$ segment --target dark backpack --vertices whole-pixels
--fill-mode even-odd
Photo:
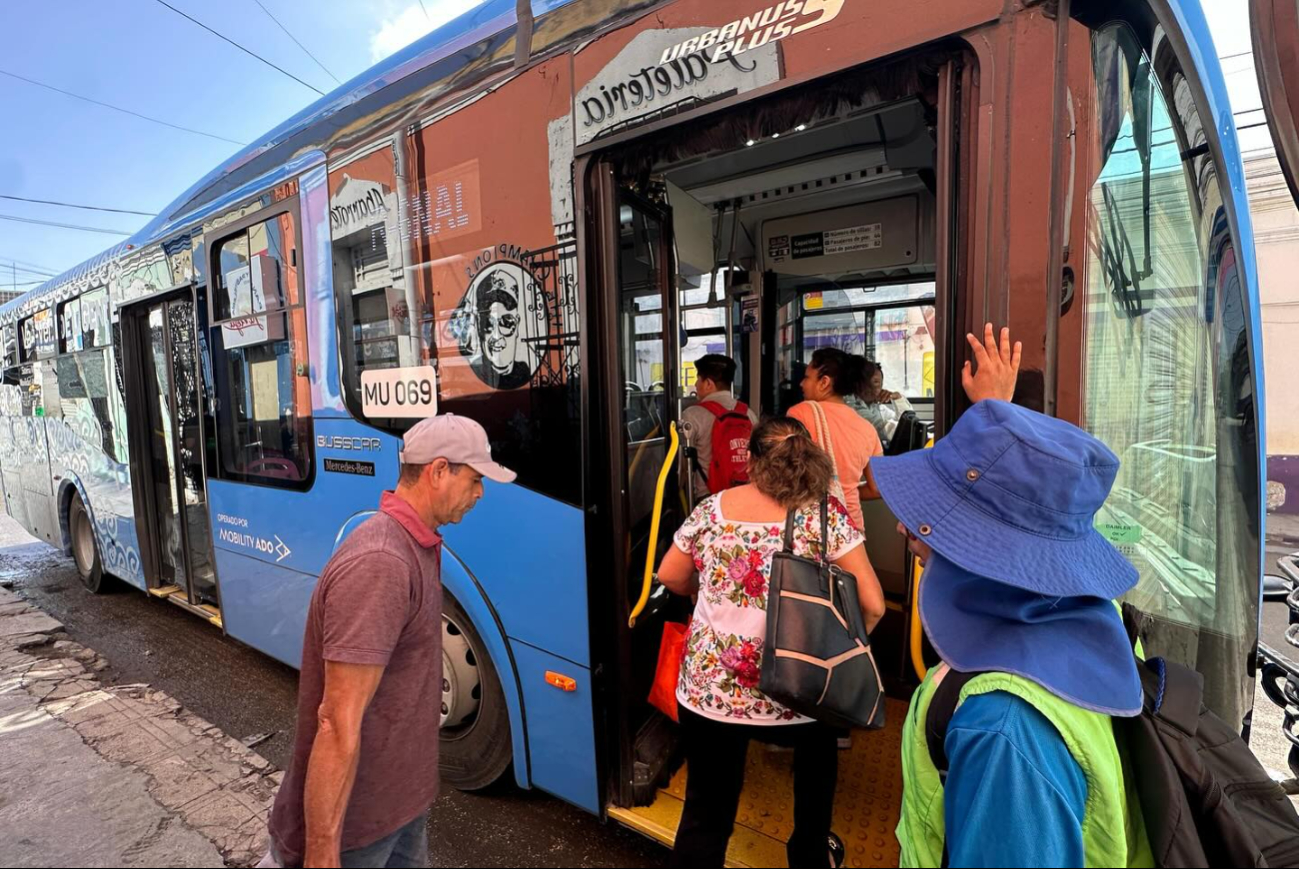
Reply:
[[[1115,735],[1124,741],[1128,764],[1140,803],[1148,837],[1157,867],[1282,867],[1299,865],[1299,816],[1280,785],[1270,779],[1241,736],[1202,704],[1203,678],[1192,669],[1157,658],[1137,663],[1145,695],[1143,712],[1135,718],[1114,718]],[[961,673],[951,670],[935,690],[925,722],[928,753],[943,778],[946,774],[945,736],[962,688],[979,673]]]
[[[742,402],[737,402],[733,410],[727,410],[720,402],[701,402],[699,406],[709,411],[716,418],[711,434],[712,456],[706,476],[696,460],[696,469],[706,478],[710,492],[715,494],[748,482],[749,443],[753,430],[753,424],[748,415],[748,407]]]

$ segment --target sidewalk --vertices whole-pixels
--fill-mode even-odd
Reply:
[[[139,686],[102,687],[94,674],[107,665],[95,652],[62,638],[62,625],[0,587],[0,782],[0,866],[152,866],[209,867],[254,865],[261,858],[267,816],[280,775],[266,760],[185,709],[168,695]]]

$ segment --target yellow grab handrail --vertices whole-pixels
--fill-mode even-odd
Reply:
[[[633,608],[628,621],[629,628],[634,627],[636,620],[646,607],[650,595],[654,572],[654,560],[657,553],[657,545],[660,531],[661,515],[666,484],[678,451],[679,439],[675,423],[669,423],[669,448],[657,480],[650,532],[647,549],[642,590],[639,599]]]
[[[923,631],[921,627],[918,604],[922,571],[919,559],[911,556],[910,561],[913,571],[909,630],[910,650],[910,657],[918,679],[923,680],[927,672],[923,652]]]
[[[923,628],[920,617],[919,607],[920,584],[923,571],[918,558],[910,555],[909,560],[912,567],[912,578],[911,601],[909,625],[909,641],[911,662],[918,678],[923,681],[927,672],[923,651]],[[925,449],[932,448],[935,440],[931,438],[927,443]]]

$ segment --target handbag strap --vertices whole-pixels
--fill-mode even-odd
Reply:
[[[825,564],[829,565],[828,516],[828,493],[820,500],[821,555],[821,561]],[[794,554],[793,540],[795,523],[795,518],[798,511],[790,511],[787,515],[784,536],[784,552]]]
[[[837,462],[829,432],[828,420],[819,402],[813,401],[808,403],[812,406],[816,430],[815,438],[829,456],[836,469],[835,476],[837,480]]]
[[[820,509],[821,547],[822,562],[828,566],[830,562],[829,555],[828,522],[828,504],[829,496],[828,493],[821,498]]]

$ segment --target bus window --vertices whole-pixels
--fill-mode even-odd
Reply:
[[[85,349],[105,347],[113,343],[110,324],[110,305],[107,287],[84,293],[80,300],[80,321],[84,337],[83,344]]]
[[[884,375],[884,388],[913,400],[930,401],[935,396],[934,373],[935,282],[922,281],[917,283],[877,286],[842,287],[804,292],[802,296],[802,362],[807,362],[818,348],[828,346],[863,356],[880,365]]]
[[[499,118],[472,104],[417,130],[398,132],[329,167],[329,208],[333,274],[339,320],[344,398],[353,417],[398,434],[417,422],[374,390],[366,402],[361,375],[378,369],[435,368],[438,391],[437,412],[462,414],[485,426],[496,459],[519,473],[519,485],[571,504],[581,503],[583,486],[577,251],[570,224],[553,212],[551,166],[545,149],[519,148],[520,141],[546,141],[548,125],[567,105],[553,76],[567,77],[569,67],[558,63],[537,76],[513,81],[510,86],[524,93],[511,119],[511,137],[497,136]]]
[[[1090,147],[1096,169],[1087,202],[1084,364],[1084,426],[1111,447],[1123,462],[1111,496],[1097,520],[1098,528],[1138,567],[1141,581],[1127,599],[1153,620],[1144,636],[1146,651],[1191,665],[1205,676],[1206,702],[1227,720],[1239,722],[1249,706],[1253,683],[1245,669],[1257,625],[1257,530],[1249,504],[1258,491],[1257,479],[1240,479],[1239,469],[1252,466],[1253,410],[1240,402],[1252,395],[1248,363],[1241,367],[1231,357],[1245,347],[1241,291],[1216,172],[1193,97],[1161,30],[1155,32],[1150,53],[1127,24],[1111,22],[1091,33],[1094,82]]]
[[[0,339],[3,343],[3,357],[0,361],[0,371],[18,364],[19,360],[15,329],[13,325],[0,326]]]
[[[64,354],[78,352],[84,348],[81,309],[81,300],[77,298],[63,303],[59,306],[59,353]]]
[[[106,350],[101,349],[77,354],[60,356],[56,363],[60,401],[64,418],[94,420],[98,427],[103,452],[112,459],[125,462],[128,457],[117,452],[118,435],[114,429],[118,422],[111,411],[109,395],[110,369]]]
[[[306,328],[299,283],[296,228],[292,214],[288,211],[254,222],[214,245],[215,287],[212,303],[216,321],[211,328],[217,397],[220,468],[223,477],[296,488],[308,482],[312,472],[310,403],[306,372]]]
[[[56,356],[56,332],[53,312],[48,307],[19,322],[20,348],[20,358],[24,363]]]

